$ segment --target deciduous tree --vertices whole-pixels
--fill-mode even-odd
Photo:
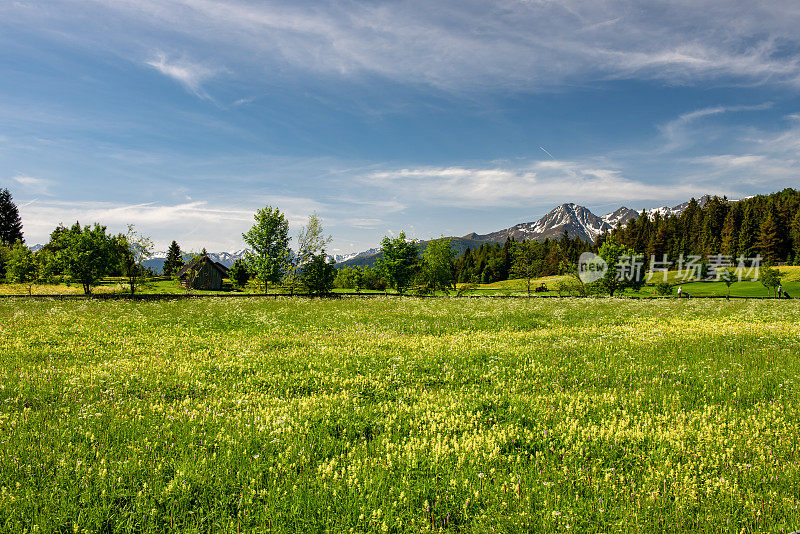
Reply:
[[[269,283],[279,283],[286,271],[290,261],[291,253],[289,246],[288,223],[283,213],[277,208],[267,206],[263,209],[259,209],[254,216],[256,222],[250,230],[242,235],[245,242],[251,249],[244,257],[249,270],[259,282],[263,283],[266,294]]]
[[[9,254],[7,268],[7,277],[11,282],[22,283],[32,283],[36,281],[37,275],[37,264],[35,254],[26,246],[22,242],[18,241],[15,245],[12,246]]]
[[[598,254],[609,266],[603,278],[595,282],[612,296],[617,292],[629,288],[636,289],[643,285],[643,278],[635,266],[635,252],[631,249],[616,242],[613,238],[608,238],[599,249]]]
[[[115,257],[116,248],[112,237],[106,234],[106,227],[95,223],[93,227],[87,226],[82,227],[77,222],[71,228],[58,234],[58,257],[63,266],[66,273],[74,280],[82,284],[85,294],[91,294],[91,287],[107,274],[112,267]]]
[[[759,281],[770,293],[774,295],[777,288],[781,283],[781,279],[780,272],[775,268],[768,266],[762,266],[759,270]]]
[[[418,247],[415,243],[406,239],[405,233],[401,231],[399,235],[394,238],[384,237],[381,242],[381,249],[382,257],[378,260],[377,265],[391,287],[401,293],[405,292],[411,283],[418,267]]]
[[[143,235],[137,232],[133,224],[129,225],[125,234],[121,234],[116,238],[117,252],[123,274],[128,278],[131,295],[135,293],[137,284],[144,283],[147,271],[143,264],[144,260],[148,259],[152,251],[153,244],[149,237]]]
[[[435,293],[437,290],[441,290],[448,294],[451,289],[455,291],[455,260],[456,256],[454,252],[449,238],[442,237],[428,242],[421,259],[424,278],[428,288]]]
[[[528,296],[530,296],[531,290],[531,281],[536,275],[538,271],[538,248],[534,241],[528,240],[525,240],[514,243],[512,257],[512,274],[518,278],[522,278],[526,280],[526,288]]]
[[[333,264],[329,263],[326,252],[326,247],[331,241],[331,236],[325,236],[319,217],[315,213],[309,216],[307,225],[302,228],[298,236],[298,269],[300,280],[303,285],[310,294],[319,295],[329,294],[333,287],[336,276],[336,270]]]

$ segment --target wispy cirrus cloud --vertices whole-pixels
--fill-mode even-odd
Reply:
[[[695,134],[699,123],[708,118],[728,113],[758,111],[768,110],[773,107],[772,101],[759,104],[747,106],[713,106],[699,109],[684,113],[662,125],[658,127],[666,142],[662,147],[660,151],[667,152],[686,146],[691,136]]]
[[[12,177],[13,181],[22,186],[28,193],[36,195],[53,196],[52,187],[55,183],[53,181],[23,174],[18,174]]]
[[[611,79],[661,80],[670,83],[770,84],[800,85],[800,6],[791,0],[756,2],[741,0],[710,0],[702,2],[663,0],[565,0],[558,2],[502,0],[431,1],[413,0],[386,3],[322,1],[314,4],[282,2],[187,0],[166,3],[158,0],[122,0],[110,3],[99,0],[80,2],[60,0],[44,11],[17,5],[9,14],[60,27],[74,17],[74,3],[95,5],[96,19],[89,19],[84,39],[114,43],[119,50],[130,51],[144,46],[182,50],[194,57],[213,57],[241,73],[271,77],[293,70],[351,79],[366,76],[380,76],[398,82],[456,90],[512,89],[530,91]],[[196,93],[211,74],[206,68],[157,56],[148,63]],[[108,22],[134,30],[110,34]]]
[[[221,72],[220,69],[214,69],[204,65],[182,59],[175,60],[168,58],[166,54],[160,52],[144,63],[166,76],[178,82],[189,92],[200,98],[209,99],[210,97],[203,87],[203,83],[209,80]]]
[[[548,160],[535,162],[520,168],[486,167],[433,167],[411,168],[375,172],[363,177],[364,182],[398,196],[409,195],[418,201],[430,205],[471,208],[537,206],[546,206],[566,201],[590,204],[614,201],[626,202],[688,196],[697,193],[697,189],[689,184],[675,183],[659,185],[626,178],[622,169],[599,166],[590,162]]]
[[[257,209],[269,204],[280,206],[292,227],[298,227],[306,223],[308,214],[325,208],[324,204],[312,199],[282,196],[265,199],[254,199],[251,203],[234,205],[216,204],[206,201],[195,201],[170,204],[152,202],[135,204],[90,201],[74,202],[51,200],[35,200],[20,206],[26,238],[31,243],[43,243],[58,224],[70,225],[77,221],[84,225],[98,222],[107,226],[110,232],[123,232],[128,224],[134,224],[142,234],[153,236],[157,247],[165,248],[172,239],[177,239],[185,250],[198,250],[204,247],[210,250],[233,250],[242,247],[241,234],[249,229],[254,223],[253,217]],[[170,236],[164,230],[169,228]]]

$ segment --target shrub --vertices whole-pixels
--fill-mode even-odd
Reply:
[[[661,281],[663,282],[658,282],[655,286],[655,294],[663,296],[672,295],[673,293],[673,287],[667,282]]]

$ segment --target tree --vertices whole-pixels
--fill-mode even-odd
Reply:
[[[780,284],[781,286],[781,279],[780,272],[775,268],[768,266],[764,266],[759,268],[759,280],[772,295]]]
[[[106,234],[106,227],[95,223],[93,227],[86,226],[82,227],[77,222],[70,229],[59,233],[57,237],[58,257],[63,266],[64,270],[72,279],[81,283],[85,294],[90,294],[93,285],[109,272],[115,257],[114,239]]]
[[[574,288],[578,295],[583,296],[587,296],[587,289],[578,271],[577,265],[565,260],[559,264],[559,274],[569,276],[572,280],[571,288]]]
[[[538,272],[537,262],[538,258],[537,244],[533,241],[527,240],[515,242],[513,249],[512,274],[517,277],[526,279],[526,287],[528,296],[530,296],[531,290],[531,280],[535,277]]]
[[[531,295],[531,280],[537,276],[541,270],[540,254],[541,250],[540,244],[529,240],[515,242],[512,251],[511,273],[518,278],[524,278],[526,282],[526,287],[529,298]]]
[[[323,229],[317,213],[309,216],[307,225],[302,228],[298,236],[298,256],[297,261],[300,281],[310,294],[319,295],[329,294],[333,287],[336,276],[336,270],[333,264],[329,263],[326,252],[326,247],[331,241],[331,237],[324,235]]]
[[[287,270],[291,254],[289,247],[288,223],[283,213],[277,208],[267,206],[263,209],[259,209],[254,216],[256,222],[250,230],[242,235],[245,242],[251,249],[245,256],[245,262],[257,281],[264,284],[264,290],[266,294],[270,282],[277,283],[281,280]]]
[[[730,288],[732,284],[738,281],[738,279],[734,270],[734,269],[728,267],[726,268],[717,269],[717,273],[721,281],[726,284],[727,290],[727,296],[730,297]]]
[[[32,251],[19,240],[11,249],[8,260],[7,269],[7,278],[12,282],[25,284],[29,284],[28,289],[29,295],[31,292],[31,285],[37,280],[37,266],[36,257]]]
[[[371,290],[386,290],[388,283],[381,273],[380,269],[367,266],[368,267],[359,268],[360,272],[359,283],[360,281],[360,287]]]
[[[749,258],[755,256],[757,249],[757,243],[759,227],[756,216],[753,212],[752,204],[748,203],[745,207],[738,237],[738,245],[739,255]]]
[[[168,250],[162,271],[164,276],[171,277],[177,274],[184,265],[181,249],[177,242],[173,240]]]
[[[300,278],[304,287],[312,295],[325,295],[329,294],[334,286],[334,282],[336,277],[336,269],[334,265],[328,262],[326,256],[318,254],[311,257],[311,259],[304,264],[300,272]]]
[[[418,266],[418,246],[413,242],[407,240],[403,231],[395,238],[384,237],[381,242],[381,250],[382,256],[377,262],[377,266],[386,279],[390,287],[402,293],[409,287]]]
[[[363,272],[360,266],[351,267],[347,266],[337,270],[336,277],[334,282],[336,287],[344,289],[354,289],[357,291],[361,290]]]
[[[438,288],[448,294],[450,289],[455,289],[455,255],[449,238],[442,237],[428,242],[425,250],[422,254],[422,265],[423,275],[428,288],[435,293]]]
[[[800,265],[800,210],[799,208],[791,223],[791,228],[790,233],[794,258],[794,265]]]
[[[36,257],[38,281],[44,283],[52,283],[62,275],[63,268],[56,253],[46,246],[36,252]]]
[[[250,274],[248,270],[245,262],[241,257],[240,259],[235,260],[228,273],[231,280],[237,288],[243,289],[246,285],[250,278]]]
[[[313,256],[324,254],[327,246],[332,240],[331,236],[325,236],[323,230],[321,223],[317,214],[313,212],[308,218],[308,222],[300,231],[298,235],[298,262],[301,265],[311,260]]]
[[[778,234],[778,230],[775,215],[771,209],[760,226],[760,230],[758,242],[758,246],[761,255],[768,264],[772,264],[779,259],[779,252],[780,242]]]
[[[126,234],[120,234],[116,240],[122,271],[129,281],[130,293],[134,294],[137,283],[143,283],[147,274],[147,270],[143,264],[144,260],[148,259],[152,251],[153,244],[149,237],[139,234],[135,229],[134,225],[129,224]]]
[[[8,262],[11,252],[11,246],[0,243],[0,281],[3,281],[6,277],[7,272]]]
[[[285,271],[281,280],[281,287],[289,290],[290,295],[294,295],[296,291],[300,292],[303,288],[302,280],[301,280],[299,263],[295,254],[291,252]]]
[[[181,278],[185,280],[186,293],[189,294],[194,288],[194,284],[204,264],[204,259],[207,258],[207,253],[204,247],[200,253],[192,256],[188,263],[188,267],[184,274]]]
[[[11,194],[7,188],[0,190],[0,243],[8,245],[12,245],[18,241],[24,242],[22,230],[22,225],[17,206],[14,203]]]
[[[603,278],[595,282],[613,297],[614,293],[629,288],[638,289],[644,283],[640,273],[636,269],[636,255],[633,250],[616,242],[613,238],[608,238],[599,249],[598,254],[607,264],[608,268]]]
[[[730,209],[726,217],[723,226],[721,240],[721,250],[722,254],[735,258],[738,247],[738,234],[735,215],[735,209]]]
[[[655,284],[655,295],[665,296],[672,295],[673,291],[672,285],[665,281],[660,281]]]

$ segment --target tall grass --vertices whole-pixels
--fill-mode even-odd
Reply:
[[[35,302],[15,300],[0,302],[0,526],[2,532],[346,532],[713,531],[789,531],[800,528],[800,416],[799,409],[800,306],[791,301],[745,302],[591,300],[587,301],[405,300],[206,299],[199,301],[131,302]]]

